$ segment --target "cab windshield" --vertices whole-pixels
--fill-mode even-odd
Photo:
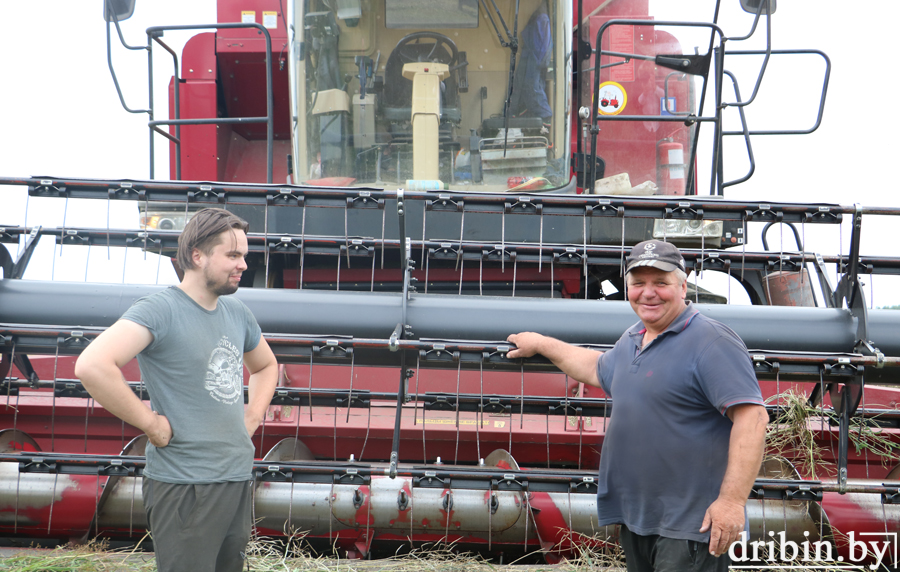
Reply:
[[[574,189],[570,182],[568,138],[571,94],[571,3],[542,0],[497,1],[461,0],[379,0],[334,3],[314,0],[295,5],[295,48],[293,94],[296,121],[293,141],[295,179],[306,184],[498,191]]]

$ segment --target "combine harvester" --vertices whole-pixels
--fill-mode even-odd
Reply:
[[[860,275],[900,273],[900,258],[866,257],[859,250],[863,217],[900,214],[897,208],[727,200],[724,189],[747,180],[753,173],[752,136],[812,133],[821,122],[831,63],[822,51],[773,49],[770,32],[776,3],[728,0],[709,8],[709,17],[744,10],[746,30],[726,31],[716,23],[654,19],[646,0],[610,0],[571,4],[566,0],[307,0],[218,0],[219,24],[150,28],[141,51],[174,61],[168,120],[155,119],[150,73],[150,177],[146,180],[78,180],[52,177],[0,178],[0,184],[28,187],[28,197],[55,197],[58,201],[133,202],[143,226],[130,230],[79,227],[73,219],[56,228],[0,227],[0,415],[0,536],[31,539],[141,539],[146,527],[141,498],[144,438],[94,404],[73,374],[74,357],[137,298],[166,286],[21,280],[38,240],[52,241],[69,256],[122,247],[173,257],[179,230],[196,209],[216,205],[236,212],[251,222],[249,268],[236,295],[250,305],[280,362],[280,387],[256,436],[255,515],[261,535],[284,536],[301,531],[313,546],[359,559],[439,542],[507,560],[534,551],[553,563],[586,547],[616,541],[617,531],[597,528],[595,476],[605,425],[614,403],[562,375],[543,359],[508,360],[506,335],[528,329],[603,349],[636,320],[623,295],[622,264],[629,246],[653,236],[681,245],[693,276],[689,294],[701,311],[733,327],[747,343],[775,424],[791,391],[806,393],[813,414],[803,425],[822,452],[816,473],[795,449],[766,462],[748,505],[752,539],[833,543],[836,555],[856,561],[846,534],[898,547],[900,468],[890,449],[900,443],[895,391],[883,386],[900,384],[900,313],[867,308]],[[753,131],[743,109],[755,99],[770,59],[778,58],[823,70],[816,123],[803,131]],[[850,252],[818,254],[803,249],[806,226],[852,228]],[[744,237],[775,225],[791,229],[799,247],[794,252],[746,251]],[[698,273],[722,273],[753,302],[743,306],[696,286]],[[751,56],[761,63],[751,95],[743,100],[729,65]],[[727,140],[741,140],[750,170],[739,180],[724,180]],[[168,138],[171,181],[154,180],[154,140]],[[851,445],[864,426],[877,431],[888,447],[886,457]],[[165,42],[166,31],[197,29],[180,58]],[[762,51],[734,49],[754,33],[765,36]],[[124,370],[136,394],[144,395],[136,362]],[[109,36],[129,14],[108,10]]]

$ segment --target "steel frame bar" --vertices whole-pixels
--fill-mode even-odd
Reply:
[[[406,190],[405,201],[423,201],[433,210],[521,214],[535,213],[533,206],[542,205],[544,214],[571,216],[598,216],[648,218],[668,218],[697,220],[758,221],[781,220],[788,222],[836,224],[841,222],[841,215],[857,213],[856,207],[832,204],[774,203],[720,200],[708,196],[665,198],[661,196],[643,197],[608,197],[593,195],[528,194],[522,193],[512,196],[507,194],[447,191],[438,193]],[[372,208],[368,201],[396,200],[398,191],[373,188],[333,188],[284,185],[164,182],[133,180],[91,180],[79,179],[0,177],[0,185],[27,186],[29,196],[134,200],[152,202],[186,202],[214,206],[233,204],[284,206],[297,206],[300,200],[306,206],[340,208]],[[899,215],[900,207],[862,207],[860,214]]]
[[[610,417],[615,403],[609,398],[597,398],[534,396],[425,392],[417,395],[418,404],[426,411],[448,411],[560,416]],[[371,407],[373,401],[394,402],[398,400],[398,393],[354,389],[278,387],[270,405],[287,405],[297,407],[349,408],[364,409]],[[25,390],[51,390],[43,393],[30,392],[31,397],[52,396],[59,398],[73,398],[92,399],[78,379],[59,379],[52,381],[22,379],[13,377],[0,381],[0,395],[19,396]],[[900,410],[860,408],[851,417],[855,419],[865,419],[867,425],[882,428],[900,428]],[[142,400],[149,400],[149,395],[144,384],[140,382],[126,382],[130,389]],[[783,407],[771,404],[766,406],[771,422],[783,411]],[[842,414],[838,409],[824,409],[825,414]],[[837,426],[835,419],[829,416],[827,421],[830,426]],[[248,399],[246,386],[244,392],[244,402]]]
[[[593,472],[564,470],[545,471],[540,469],[524,470],[457,466],[447,467],[432,465],[426,468],[402,463],[397,467],[397,476],[412,478],[413,487],[466,489],[541,492],[559,492],[577,494],[596,494],[596,480]],[[146,461],[143,456],[60,454],[46,453],[18,453],[14,454],[0,454],[0,463],[18,463],[20,473],[117,476],[142,476]],[[299,461],[276,463],[264,460],[255,462],[253,468],[256,480],[270,482],[368,484],[372,476],[385,476],[389,470],[386,464],[310,462]],[[801,498],[828,492],[878,494],[889,500],[900,497],[900,482],[885,482],[879,485],[851,482],[843,488],[837,483],[812,480],[789,480],[757,479],[749,498]]]
[[[525,242],[504,242],[502,246],[495,242],[424,240],[410,240],[413,254],[424,250],[431,260],[456,260],[460,256],[465,260],[503,261],[536,264],[554,262],[562,264],[581,264],[585,255],[589,266],[621,266],[622,248],[617,246],[545,244]],[[400,240],[357,237],[249,233],[248,238],[250,252],[287,255],[299,254],[301,247],[306,255],[346,255],[349,249],[351,256],[375,256],[375,251],[382,248],[400,251]],[[796,270],[815,261],[817,254],[808,252],[740,252],[721,250],[681,248],[687,267],[692,269],[721,270],[738,276],[742,270]],[[38,235],[52,237],[57,244],[89,246],[138,247],[153,253],[172,255],[177,248],[178,231],[153,230],[149,231],[68,227],[39,229]],[[856,260],[856,274],[900,275],[900,257],[859,256],[855,259],[849,255],[818,255],[825,264],[838,264],[841,272],[850,270]],[[16,244],[22,235],[32,236],[37,228],[15,227],[0,227],[0,243]]]
[[[451,340],[432,340],[384,339],[270,334],[266,332],[265,337],[280,363],[308,363],[312,355],[319,364],[329,364],[399,366],[399,354],[407,354],[408,362],[416,361],[422,369],[456,369],[459,365],[471,370],[483,367],[490,370],[521,371],[557,371],[547,358],[538,356],[512,360],[505,357],[512,345],[493,342],[463,342]],[[788,352],[763,352],[751,351],[750,356],[759,379],[772,379],[776,376],[799,381],[844,381],[854,376],[865,374],[867,383],[878,384],[896,383],[900,373],[900,357],[885,357],[879,369],[878,357],[851,354]],[[47,355],[78,355],[104,328],[62,329],[58,327],[0,323],[0,350],[15,347],[18,354]],[[579,344],[592,349],[607,350],[612,346],[599,344]]]

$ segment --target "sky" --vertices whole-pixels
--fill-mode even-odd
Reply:
[[[858,4],[833,0],[782,0],[773,19],[773,41],[776,48],[817,48],[829,54],[833,67],[822,126],[814,134],[802,136],[756,137],[753,143],[758,171],[748,183],[727,190],[725,198],[765,202],[796,201],[900,207],[895,169],[900,152],[892,104],[900,84],[888,63],[894,49],[893,32],[872,22],[900,22],[900,3],[887,0],[867,2],[864,10],[852,10]],[[38,7],[32,2],[3,2],[4,19],[11,24],[0,38],[4,79],[0,94],[3,128],[0,137],[0,176],[47,176],[81,178],[148,178],[147,116],[129,114],[121,107],[106,62],[106,29],[100,0],[47,0]],[[122,281],[133,283],[172,283],[176,280],[168,262],[132,249],[126,258],[121,249],[81,249],[61,257],[49,243],[41,245],[26,274],[27,279]],[[0,186],[0,226],[27,225],[138,228],[135,203],[27,198],[23,187]],[[771,64],[757,102],[749,108],[751,128],[798,128],[810,125],[816,101],[809,86],[821,81],[821,66],[809,60]],[[128,44],[145,44],[147,26],[210,23],[216,20],[214,0],[138,0],[134,17],[121,25]],[[127,52],[113,37],[113,59],[126,102],[132,108],[147,107],[146,58],[142,52]],[[863,223],[862,252],[869,255],[896,255],[895,217],[866,216]],[[841,228],[805,228],[807,249],[829,255],[849,251],[850,222]],[[875,306],[900,304],[900,280],[892,277],[865,277],[866,293]],[[658,1],[658,18],[686,19],[691,10],[704,7],[690,17],[708,19],[709,1]],[[735,8],[737,0],[723,0],[723,24],[729,36],[740,36],[750,26],[751,17]],[[157,102],[165,103],[171,61],[157,58]],[[737,67],[744,96],[752,89],[757,63]],[[178,51],[191,34],[167,32],[164,40]],[[748,250],[762,250],[758,229],[751,228]],[[738,160],[727,163],[728,174],[739,174],[747,168]],[[723,291],[725,284],[705,275],[703,284]],[[779,250],[780,233],[774,228],[769,236],[771,248]],[[161,179],[168,171],[165,155],[155,169]],[[786,251],[795,248],[784,232]],[[157,140],[157,151],[167,148],[162,139]],[[746,47],[732,43],[731,50]]]

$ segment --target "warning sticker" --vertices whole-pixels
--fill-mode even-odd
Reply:
[[[615,25],[610,27],[610,51],[629,54],[634,53],[634,26]],[[610,62],[619,64],[609,68],[609,76],[611,80],[619,82],[631,82],[635,81],[634,72],[634,64],[635,60],[632,59],[627,61],[617,57],[611,58]]]
[[[617,115],[623,111],[627,103],[627,94],[623,86],[616,82],[608,81],[603,83],[599,86],[598,97],[598,112],[603,115]]]
[[[255,11],[241,11],[241,23],[256,23]]]
[[[274,11],[263,11],[262,13],[263,19],[262,23],[265,28],[270,29],[277,29],[278,13]]]

